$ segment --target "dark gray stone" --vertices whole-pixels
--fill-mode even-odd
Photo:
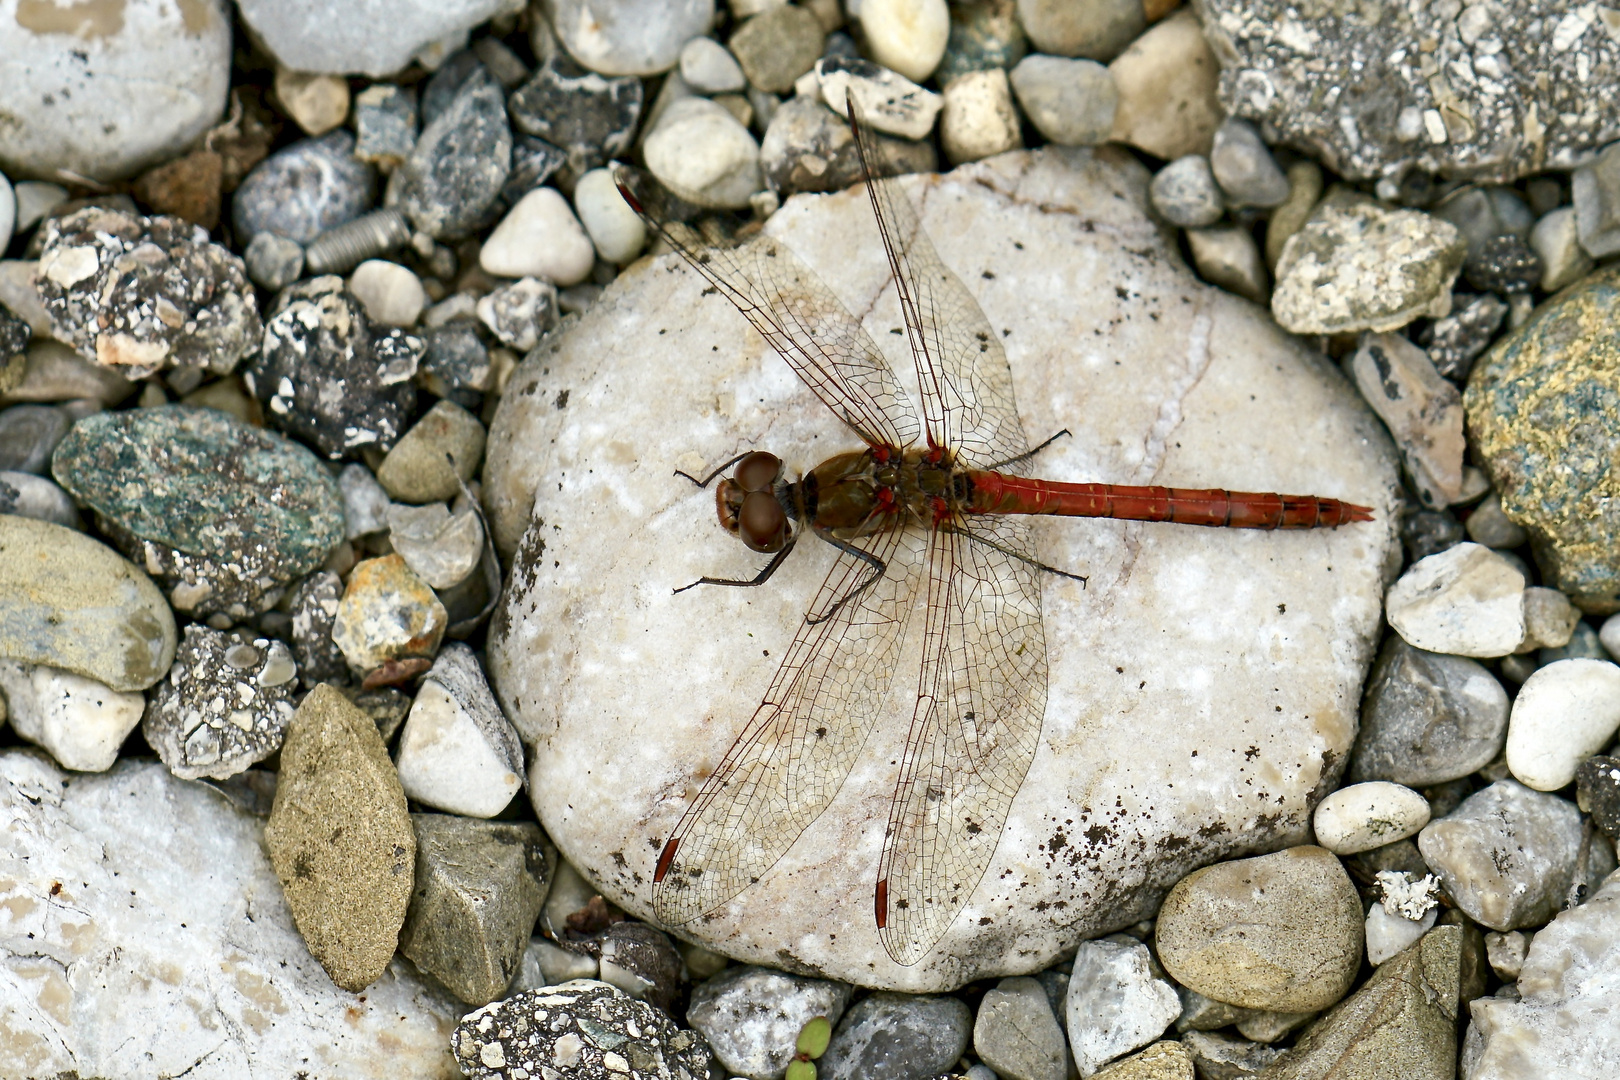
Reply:
[[[389,196],[410,218],[416,229],[436,238],[457,238],[467,235],[498,214],[497,201],[510,172],[512,139],[501,88],[480,65],[462,84],[447,107],[427,124],[412,152],[390,179]]]
[[[797,97],[783,103],[773,117],[761,143],[761,165],[767,186],[784,197],[793,193],[843,190],[861,178],[860,165],[850,125],[817,100]],[[930,141],[917,142],[879,135],[875,138],[885,159],[874,167],[881,176],[931,171],[937,167],[937,155]]]
[[[491,388],[492,370],[488,350],[471,319],[459,319],[424,331],[422,335],[426,343],[426,349],[419,368],[418,379],[425,388],[436,396],[449,399],[468,409],[476,409],[481,402],[483,394]]]
[[[1582,811],[1590,814],[1594,825],[1613,841],[1620,840],[1620,758],[1599,756],[1589,758],[1578,767],[1576,777],[1578,806]]]
[[[1400,524],[1401,539],[1409,560],[1414,562],[1450,548],[1464,541],[1466,536],[1464,527],[1449,510],[1415,509],[1402,513]]]
[[[343,590],[343,583],[337,574],[327,569],[308,574],[294,589],[291,599],[291,634],[294,653],[303,685],[310,689],[323,682],[339,684],[349,681],[348,665],[332,639],[332,629]]]
[[[528,81],[512,94],[506,105],[513,129],[525,135],[536,137],[562,150],[576,175],[618,156],[629,146],[641,113],[644,91],[640,80],[633,77],[607,78],[586,70],[560,51],[543,63]]]
[[[541,186],[567,162],[568,156],[564,151],[541,138],[520,134],[514,136],[510,172],[501,192],[501,199],[513,205],[529,192]]]
[[[1427,346],[1427,352],[1437,371],[1444,377],[1460,383],[1466,380],[1475,359],[1490,345],[1508,310],[1507,305],[1492,293],[1487,292],[1465,299],[1454,297],[1452,314],[1433,322]]]
[[[1539,284],[1544,270],[1541,258],[1524,239],[1510,233],[1499,235],[1485,242],[1477,252],[1471,252],[1464,265],[1464,275],[1470,284],[1483,291],[1507,294],[1528,292]]]
[[[966,1004],[955,997],[877,992],[859,1001],[837,1026],[826,1053],[816,1062],[818,1075],[826,1080],[918,1080],[947,1072],[967,1049],[973,1018]]]
[[[1420,651],[1393,634],[1387,638],[1369,676],[1361,712],[1361,728],[1350,760],[1350,781],[1389,780],[1415,789],[1463,777],[1485,766],[1503,750],[1510,708],[1507,693],[1489,670],[1475,660]]]
[[[400,940],[400,951],[421,969],[437,978],[459,999],[480,1006],[501,997],[517,971],[549,885],[543,832],[534,823],[488,821],[449,814],[411,814],[417,845],[414,889]]]
[[[708,1080],[714,1056],[700,1033],[677,1028],[667,1015],[608,984],[591,980],[576,980],[557,986],[524,991],[466,1015],[451,1035],[451,1050],[468,1080],[512,1080],[543,1077],[572,1078],[639,1077],[643,1080]]]
[[[52,454],[71,426],[72,420],[62,409],[46,405],[23,404],[0,410],[0,470],[42,475],[47,474]]]
[[[666,934],[644,923],[619,920],[608,927],[600,942],[599,963],[600,977],[630,994],[667,1012],[672,1012],[680,994],[683,962],[681,956]],[[522,754],[514,736],[510,736],[521,769]]]
[[[266,422],[306,442],[330,458],[339,459],[367,446],[390,449],[403,432],[416,403],[416,390],[412,381],[425,346],[424,341],[397,328],[373,328],[360,303],[346,290],[340,277],[323,275],[291,286],[280,295],[265,328],[263,349],[243,374],[248,389],[266,405]]]
[[[246,638],[193,624],[186,627],[169,675],[151,692],[142,722],[143,735],[175,777],[188,780],[207,778],[222,780],[242,772],[280,749],[295,709],[294,702],[298,672],[289,648],[280,641]]]
[[[1266,208],[1278,206],[1286,199],[1289,191],[1288,180],[1273,158],[1269,149],[1251,123],[1229,116],[1216,131],[1210,156],[1210,164],[1216,180],[1233,206]]]
[[[376,200],[377,181],[375,169],[354,157],[355,141],[351,133],[340,129],[318,138],[299,141],[265,159],[248,174],[232,196],[232,220],[237,237],[246,238],[268,231],[305,245],[325,230],[352,219],[369,210]]]
[[[463,49],[446,59],[425,83],[421,94],[420,115],[422,126],[429,125],[448,109],[459,92],[475,74],[489,74],[476,53],[471,49]]]
[[[1169,163],[1155,174],[1148,190],[1153,208],[1172,225],[1184,228],[1197,228],[1211,225],[1220,219],[1224,211],[1224,199],[1206,157],[1192,153]]]

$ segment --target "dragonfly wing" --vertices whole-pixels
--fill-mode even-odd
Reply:
[[[1028,452],[1029,447],[1015,404],[1011,374],[1000,338],[960,279],[941,261],[897,179],[873,176],[871,165],[884,159],[873,132],[862,122],[853,88],[848,101],[849,118],[855,131],[868,188],[897,289],[920,386],[926,430],[931,444],[953,450],[960,466],[985,469]],[[1018,471],[1018,464],[1003,471]]]
[[[841,552],[821,588],[758,709],[678,823],[662,854],[653,896],[657,918],[667,925],[679,925],[719,908],[767,872],[835,797],[878,718],[898,662],[904,631],[922,574],[927,535],[920,529],[892,529],[856,543],[887,565],[882,576],[855,595],[875,571],[871,563]]]
[[[762,234],[733,245],[716,236],[705,239],[690,227],[666,217],[647,183],[639,183],[631,170],[620,168],[616,174],[622,194],[661,237],[732,303],[833,413],[870,445],[903,448],[915,441],[921,429],[916,414],[885,358],[860,323],[815,272],[782,243]]]
[[[1028,556],[1033,547],[1030,522],[1020,517],[975,518],[932,533],[927,625],[918,698],[893,801],[875,893],[879,934],[888,955],[903,966],[915,963],[934,947],[971,896],[988,867],[1013,802],[1037,750],[1047,695],[1047,665],[1037,569],[1016,556]]]

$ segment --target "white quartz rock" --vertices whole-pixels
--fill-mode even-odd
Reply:
[[[1356,731],[1361,683],[1378,636],[1380,596],[1393,555],[1394,453],[1381,426],[1342,377],[1250,304],[1193,280],[1146,212],[1147,172],[1110,151],[1066,149],[1004,155],[946,175],[904,180],[941,255],[980,304],[1007,349],[1024,430],[1033,444],[1066,427],[1074,433],[1041,453],[1034,470],[1054,480],[1179,484],[1332,495],[1375,507],[1375,521],[1332,531],[1272,533],[1088,520],[1037,521],[1037,552],[1045,562],[1091,576],[1088,586],[1050,575],[1041,582],[1050,687],[1040,745],[985,876],[935,951],[910,968],[893,964],[876,940],[871,893],[900,750],[915,707],[917,652],[904,653],[865,748],[839,793],[778,864],[713,918],[685,925],[681,933],[730,956],[780,966],[784,960],[865,985],[924,992],[1044,968],[1080,940],[1152,914],[1164,889],[1191,870],[1230,853],[1302,843],[1326,756],[1342,762]],[[714,495],[668,472],[702,473],[743,449],[770,449],[796,473],[859,443],[697,274],[666,255],[630,266],[584,315],[514,373],[492,427],[484,496],[498,548],[520,555],[489,640],[491,680],[532,752],[532,797],[547,831],[588,879],[640,918],[650,916],[653,866],[670,830],[756,707],[832,560],[827,544],[801,544],[765,588],[673,590],[703,576],[753,576],[765,562],[716,527]],[[865,193],[858,190],[789,199],[764,227],[824,277],[901,372],[910,370],[900,314]]]
[[[1620,666],[1604,660],[1579,658],[1558,661],[1536,670],[1523,685],[1510,713],[1506,747],[1507,766],[1514,777],[1530,788],[1552,792],[1570,783],[1581,760],[1601,750],[1620,727]]]
[[[537,277],[561,286],[575,285],[589,276],[594,260],[594,250],[590,239],[565,198],[554,188],[542,186],[525,194],[496,227],[480,250],[480,265],[490,274],[512,278]]]
[[[1065,1003],[1065,1024],[1075,1065],[1082,1077],[1090,1076],[1106,1062],[1154,1041],[1181,1012],[1181,1000],[1170,983],[1153,975],[1151,955],[1145,944],[1112,940],[1094,940],[1081,943],[1074,960]]]
[[[361,303],[371,321],[388,326],[410,327],[414,324],[426,305],[427,297],[420,279],[406,267],[388,260],[372,259],[361,263],[350,276],[348,288]]]
[[[917,82],[925,81],[938,65],[945,51],[950,27],[950,16],[945,0],[862,0],[858,12],[871,59]]]
[[[1317,807],[1314,817],[1314,826],[1319,844],[1336,854],[1347,855],[1369,850],[1415,835],[1430,820],[1429,802],[1419,793],[1402,785],[1384,781],[1371,781],[1342,788],[1326,797]]]
[[[311,1069],[311,1048],[319,1047],[319,1076],[376,1077],[382,1061],[391,1076],[453,1076],[458,1072],[445,1035],[466,1008],[426,986],[413,967],[398,961],[360,997],[337,989],[305,947],[262,846],[263,819],[238,807],[214,786],[175,779],[158,761],[125,760],[105,774],[68,776],[32,751],[11,748],[0,755],[0,910],[7,912],[7,932],[0,936],[0,1009],[10,1033],[0,1044],[0,1076],[185,1077],[189,1080],[233,1080],[261,1076],[291,1077]]]
[[[1525,585],[1524,575],[1500,554],[1475,543],[1463,543],[1415,562],[1390,588],[1386,600],[1386,614],[1391,627],[1413,647],[1439,653],[1475,657],[1496,657],[1509,654],[1518,647],[1524,636],[1523,594]]]
[[[644,144],[644,155],[648,170],[677,196],[704,207],[732,209],[747,207],[750,196],[762,187],[759,147],[750,132],[724,107],[708,99],[695,97],[677,100],[666,109]]]
[[[1417,920],[1390,914],[1382,904],[1374,904],[1370,909],[1365,923],[1366,953],[1369,964],[1376,966],[1403,951],[1434,926],[1439,908],[1432,908]]]
[[[102,772],[112,767],[123,741],[140,721],[145,705],[143,694],[118,692],[99,682],[58,668],[0,660],[0,688],[9,703],[10,722],[19,736],[48,750],[62,766],[76,771]]]
[[[1562,912],[1533,938],[1518,977],[1519,1001],[1484,996],[1469,1003],[1472,1023],[1468,1041],[1474,1044],[1464,1057],[1463,1080],[1542,1080],[1547,1077],[1607,1077],[1620,1075],[1620,1025],[1613,1021],[1620,1012],[1620,982],[1614,975],[1620,968],[1620,872],[1612,873],[1586,903]]]
[[[446,646],[434,663],[414,701],[400,737],[397,767],[406,796],[434,808],[470,817],[489,818],[503,809],[522,784],[522,750],[515,732],[492,698],[473,650],[458,642]]]
[[[627,264],[640,254],[645,244],[646,236],[645,224],[619,193],[611,169],[602,168],[589,171],[580,178],[574,193],[575,209],[600,258],[610,263]]]
[[[932,129],[943,103],[941,96],[925,89],[896,72],[879,67],[872,71],[870,66],[823,58],[817,62],[815,69],[820,96],[825,104],[841,117],[847,116],[847,96],[853,91],[862,119],[873,130],[914,140],[925,138]]]

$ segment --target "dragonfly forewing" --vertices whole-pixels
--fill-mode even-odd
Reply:
[[[665,848],[671,860],[654,890],[655,913],[661,922],[677,926],[717,909],[761,877],[828,806],[844,782],[885,705],[923,572],[926,536],[921,530],[896,528],[865,538],[856,544],[885,563],[885,572],[875,579],[872,564],[841,552],[826,578],[758,709],[680,820]]]

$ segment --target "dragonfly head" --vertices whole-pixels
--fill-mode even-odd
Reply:
[[[721,481],[717,488],[717,511],[722,526],[752,550],[764,553],[779,552],[787,543],[791,535],[786,509],[775,491],[783,473],[783,462],[768,452],[753,452],[740,459],[731,477]]]

